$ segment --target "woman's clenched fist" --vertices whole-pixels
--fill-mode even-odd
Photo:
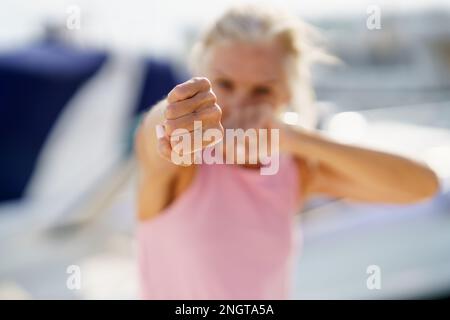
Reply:
[[[223,137],[223,128],[221,122],[222,111],[217,103],[217,99],[212,90],[210,81],[206,78],[202,77],[196,77],[174,87],[169,93],[166,100],[167,104],[164,110],[164,120],[162,124],[157,126],[158,148],[159,154],[166,159],[173,162],[174,143],[178,142],[182,139],[191,139],[190,147],[188,150],[183,149],[183,152],[191,154],[219,141],[202,141],[199,145],[194,141],[194,137],[202,136],[205,130],[212,129],[219,130]]]

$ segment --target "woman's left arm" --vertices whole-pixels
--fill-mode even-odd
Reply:
[[[307,172],[307,179],[302,179],[304,190],[310,195],[316,193],[326,194],[331,196],[347,198],[351,200],[388,203],[412,203],[428,199],[435,195],[439,188],[439,183],[436,174],[426,166],[415,161],[400,156],[336,142],[322,136],[318,133],[298,129],[284,124],[280,134],[281,149],[293,154],[299,159],[302,172]]]

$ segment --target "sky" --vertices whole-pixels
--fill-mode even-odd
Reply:
[[[75,36],[89,43],[95,43],[116,48],[128,48],[132,50],[152,50],[169,51],[177,48],[186,26],[196,26],[201,27],[213,19],[225,9],[234,3],[250,2],[273,3],[280,7],[284,7],[294,11],[300,16],[306,19],[312,19],[329,16],[335,17],[353,15],[367,16],[366,10],[369,5],[379,5],[382,14],[388,12],[403,12],[418,11],[430,8],[445,8],[450,11],[450,0],[292,0],[267,0],[263,1],[247,0],[191,0],[187,1],[163,0],[130,0],[126,1],[86,0],[46,0],[38,1],[16,0],[0,0],[0,49],[12,47],[36,38],[42,34],[42,21],[49,20],[64,22],[69,14],[67,9],[74,6],[80,8],[81,28]]]

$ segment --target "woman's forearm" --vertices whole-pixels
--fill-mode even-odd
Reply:
[[[165,179],[170,180],[175,173],[182,168],[171,163],[160,157],[157,152],[158,144],[158,139],[156,135],[156,126],[161,124],[164,119],[164,110],[167,104],[166,100],[162,100],[150,109],[144,117],[137,131],[136,138],[136,146],[138,158],[141,168],[145,171],[144,175],[151,175],[152,177],[162,175]]]
[[[395,155],[354,146],[337,143],[314,132],[308,132],[290,128],[285,136],[285,147],[292,153],[304,158],[308,158],[317,160],[346,177],[362,188],[382,194],[387,194],[391,197],[403,202],[415,201],[431,197],[437,192],[439,185],[436,175],[426,166],[409,159]]]

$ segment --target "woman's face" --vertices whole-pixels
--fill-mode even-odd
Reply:
[[[267,43],[255,44],[235,43],[223,45],[218,45],[211,49],[211,54],[207,71],[207,76],[211,81],[213,90],[223,111],[223,124],[225,128],[236,128],[265,127],[265,124],[257,123],[262,113],[273,113],[278,109],[286,105],[289,101],[289,92],[285,68],[285,53],[281,45],[275,40]]]

